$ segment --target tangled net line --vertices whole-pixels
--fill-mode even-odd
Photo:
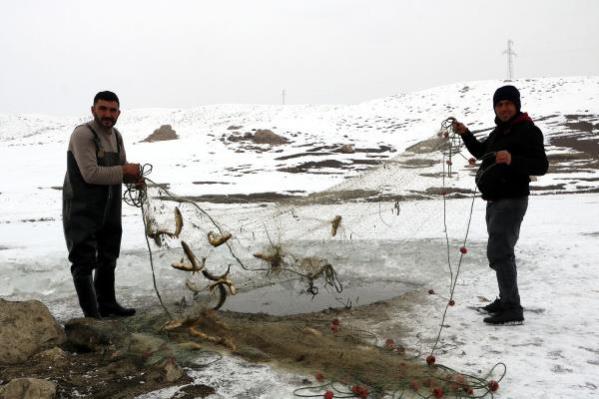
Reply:
[[[209,234],[209,241],[214,246],[225,245],[233,258],[241,268],[247,271],[263,272],[282,271],[289,272],[307,281],[306,292],[314,296],[320,292],[314,283],[316,279],[323,278],[325,286],[333,287],[337,293],[343,292],[343,286],[334,267],[327,262],[311,272],[304,272],[294,269],[292,265],[299,264],[300,260],[290,254],[284,255],[280,247],[274,244],[267,232],[266,233],[272,250],[267,253],[255,253],[254,257],[266,262],[270,267],[249,268],[235,252],[229,241],[231,234],[226,232],[214,218],[194,201],[174,194],[165,188],[161,187],[167,198],[178,203],[185,203],[191,205],[202,214],[207,217],[218,232],[218,236],[214,238]],[[143,164],[140,171],[144,182],[140,184],[127,184],[122,198],[128,205],[141,209],[142,220],[144,225],[145,237],[151,269],[154,289],[160,304],[169,318],[173,320],[172,315],[165,304],[157,286],[155,268],[152,250],[149,238],[153,238],[159,244],[162,235],[178,237],[178,233],[163,231],[154,231],[147,216],[146,208],[149,204],[148,185],[160,186],[148,177],[154,168],[151,164]],[[218,289],[220,298],[214,309],[219,309],[224,303],[228,294],[234,295],[236,290],[232,282],[228,277],[230,266],[222,276],[216,276],[207,271],[204,264],[205,258],[200,260],[194,255],[189,245],[183,241],[180,241],[189,264],[175,263],[171,265],[175,268],[193,273],[200,272],[209,280],[214,282],[209,289]],[[342,218],[338,215],[332,222],[332,234],[335,235]],[[182,216],[176,207],[178,230],[182,227]],[[188,283],[186,287],[195,293],[199,291]]]
[[[421,385],[416,381],[389,380],[383,386],[375,387],[373,392],[369,392],[367,386],[360,383],[351,386],[344,381],[331,380],[322,384],[299,388],[294,391],[295,397],[310,398],[367,398],[370,394],[374,394],[378,397],[388,399],[400,399],[409,397],[424,398],[439,398],[449,395],[458,398],[484,398],[488,396],[492,398],[500,383],[507,373],[507,366],[502,362],[496,363],[484,377],[461,373],[451,368],[441,364],[437,364],[434,354],[438,348],[445,325],[445,321],[449,307],[455,304],[453,298],[464,255],[467,253],[467,244],[477,191],[475,187],[472,195],[466,231],[460,250],[460,255],[455,272],[451,262],[451,250],[447,222],[447,191],[446,176],[451,177],[451,167],[453,163],[453,156],[457,154],[467,160],[469,164],[473,166],[472,158],[468,159],[461,152],[462,140],[452,127],[457,119],[450,117],[442,122],[439,137],[446,140],[435,146],[435,150],[441,150],[443,157],[442,187],[444,232],[447,251],[447,261],[450,274],[449,297],[443,312],[438,333],[426,361],[428,365],[426,376],[422,385],[430,389],[427,393],[421,392]],[[479,177],[496,165],[493,163],[476,176]],[[481,159],[493,158],[496,153],[486,153]],[[489,380],[500,367],[499,377],[495,380]],[[392,340],[387,340],[385,345],[387,349],[394,344]],[[322,382],[323,378],[319,372],[316,376],[317,381]],[[397,351],[403,355],[404,351]],[[367,333],[376,337],[373,333]],[[436,380],[437,384],[432,383]]]
[[[408,396],[422,398],[442,397],[446,393],[458,397],[482,398],[493,394],[506,373],[506,365],[498,362],[484,378],[460,373],[444,365],[434,364],[434,360],[425,371],[428,378],[422,385],[431,389],[430,393],[424,394],[420,389],[418,381],[394,380],[372,389],[376,397],[396,399],[403,398]],[[462,252],[455,272],[450,259],[450,247],[446,216],[447,198],[445,177],[451,175],[452,157],[457,154],[465,158],[460,151],[461,140],[452,130],[453,118],[449,118],[442,122],[442,137],[449,140],[449,145],[442,139],[436,149],[443,149],[443,189],[444,229],[447,248],[448,264],[450,272],[450,296],[445,308],[437,337],[431,350],[429,357],[437,350],[445,323],[447,312],[453,297],[464,253]],[[271,268],[248,268],[235,253],[229,243],[225,242],[231,254],[238,264],[245,270],[272,272],[273,269],[282,268],[309,280],[308,292],[315,296],[319,291],[313,284],[314,280],[323,276],[328,284],[340,292],[343,288],[332,266],[327,265],[316,273],[304,274],[288,267],[284,258],[268,236],[268,238],[275,252],[258,258],[270,263]],[[369,395],[368,388],[362,384],[350,385],[346,382],[332,380],[324,384],[300,388],[294,391],[294,395],[298,397],[350,398],[354,397],[365,398]],[[154,288],[161,305],[172,321],[172,316],[163,302],[157,287],[151,248],[148,238],[150,237],[144,207],[148,200],[147,186],[128,185],[124,197],[125,202],[132,206],[141,208],[152,272]],[[176,196],[164,189],[169,198],[180,203],[189,203],[208,218],[222,236],[226,234],[211,215],[194,202],[185,198]],[[158,185],[147,177],[151,172],[152,166],[146,163],[142,168],[142,174],[148,183],[154,186]],[[471,203],[467,229],[462,248],[466,246],[476,192],[475,190]],[[367,331],[356,331],[352,333],[363,339],[365,335],[376,340],[376,335]],[[499,366],[503,369],[497,381],[486,381]],[[217,284],[219,289],[224,290],[224,284]],[[326,391],[323,393],[314,393],[315,390]],[[444,385],[445,389],[439,388],[439,384]],[[397,210],[399,214],[399,207],[396,203]],[[431,383],[435,379],[437,384]]]

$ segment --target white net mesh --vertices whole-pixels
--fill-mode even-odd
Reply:
[[[372,275],[397,274],[397,264],[422,262],[405,243],[417,239],[420,230],[429,231],[432,224],[436,224],[442,229],[443,206],[432,207],[426,199],[438,198],[442,195],[460,196],[471,191],[462,189],[455,183],[464,172],[471,176],[473,170],[461,163],[461,169],[452,162],[460,152],[459,137],[451,134],[451,119],[447,119],[437,136],[416,145],[404,153],[358,176],[350,178],[328,190],[297,198],[264,197],[259,200],[238,196],[222,196],[217,203],[201,202],[202,198],[178,197],[164,186],[148,181],[144,211],[146,227],[157,267],[173,267],[183,271],[181,288],[196,299],[210,302],[215,307],[222,305],[227,296],[235,293],[237,289],[254,288],[275,282],[296,281],[292,289],[315,296],[323,289],[337,296],[343,304],[343,277],[352,277],[352,270],[366,266],[372,269]]]

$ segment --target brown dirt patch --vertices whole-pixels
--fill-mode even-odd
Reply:
[[[209,194],[197,196],[187,196],[179,197],[182,199],[197,202],[206,202],[224,204],[251,203],[261,203],[278,202],[282,200],[286,200],[296,198],[296,196],[272,192],[261,192],[263,193],[241,194]],[[160,200],[171,200],[170,197],[161,197]]]
[[[162,380],[159,375],[151,374],[133,362],[125,360],[113,361],[108,353],[82,353],[78,354],[66,352],[67,356],[65,362],[58,362],[50,360],[29,360],[24,363],[16,365],[7,365],[0,367],[0,380],[5,383],[14,378],[29,377],[49,380],[57,384],[57,398],[83,397],[96,398],[126,399],[169,386],[174,384]],[[191,381],[188,377],[184,377],[178,384],[190,383]]]
[[[291,167],[279,168],[278,170],[283,172],[292,173],[304,173],[311,172],[315,169],[322,169],[326,168],[339,169],[346,169],[351,165],[340,161],[332,159],[328,160],[320,161],[310,161],[302,163],[296,166]]]
[[[564,137],[552,137],[550,141],[553,146],[561,147],[570,148],[578,152],[581,152],[587,155],[588,158],[599,158],[599,138],[587,137],[566,136]]]
[[[247,132],[242,135],[232,135],[228,136],[228,141],[235,142],[250,141],[256,144],[266,144],[274,146],[281,145],[289,143],[288,139],[273,132],[273,131],[266,129],[259,129],[253,133]]]

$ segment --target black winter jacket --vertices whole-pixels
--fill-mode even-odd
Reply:
[[[527,196],[530,192],[529,184],[531,175],[544,175],[548,169],[548,162],[545,152],[542,132],[533,122],[526,113],[519,113],[509,121],[502,123],[496,118],[497,126],[484,141],[478,141],[470,131],[461,136],[470,153],[478,159],[483,159],[482,163],[477,174],[476,182],[484,200],[494,200]],[[512,156],[511,164],[495,164],[495,151],[507,150]]]

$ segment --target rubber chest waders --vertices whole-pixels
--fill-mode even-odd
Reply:
[[[67,151],[67,171],[63,187],[63,227],[69,255],[69,259],[73,265],[73,269],[84,268],[89,270],[73,270],[73,272],[82,272],[86,274],[96,267],[98,262],[114,262],[119,256],[122,232],[121,219],[121,201],[122,191],[121,184],[109,185],[102,185],[90,184],[85,182],[72,152]],[[121,153],[122,143],[115,128],[113,132],[117,142],[117,152],[106,151],[102,146],[98,134],[89,123],[85,124],[93,134],[98,166],[112,166],[121,165]]]

